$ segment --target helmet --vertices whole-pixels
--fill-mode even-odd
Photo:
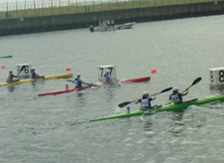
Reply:
[[[77,74],[77,77],[80,77],[81,75],[81,73],[79,71]]]
[[[179,90],[176,86],[175,88],[174,86],[173,91],[177,92]]]
[[[13,71],[11,70],[9,71],[10,75]]]
[[[143,94],[144,95],[148,95],[150,93],[148,91],[144,91]]]

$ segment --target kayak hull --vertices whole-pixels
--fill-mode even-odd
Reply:
[[[14,56],[11,55],[7,55],[9,56],[0,56],[0,58],[12,58]]]
[[[163,105],[155,109],[145,111],[139,110],[134,111],[127,113],[116,114],[114,115],[98,118],[90,120],[91,122],[105,120],[121,118],[129,117],[133,116],[153,114],[154,113],[164,111],[173,111],[175,112],[182,111],[188,107],[194,105],[202,105],[204,104],[213,102],[218,101],[224,102],[224,96],[222,95],[223,96],[218,96],[205,98],[201,99],[196,99],[184,102],[185,103],[179,104],[175,104]]]
[[[7,83],[9,82],[0,83],[0,86],[13,85],[19,84],[27,82],[32,82],[40,80],[46,80],[56,78],[68,78],[73,77],[73,73],[65,73],[63,74],[49,75],[45,76],[44,78],[34,79],[31,78],[27,79],[22,79],[18,81]]]
[[[85,87],[81,88],[73,88],[58,90],[49,92],[43,93],[38,94],[38,96],[54,95],[66,93],[69,93],[75,91],[80,91],[91,88],[92,87]],[[150,80],[150,77],[142,77],[138,78],[126,79],[119,81],[122,83],[138,82],[146,82]],[[112,85],[100,83],[96,83],[98,84],[94,84],[95,86],[102,87],[117,86],[116,85]]]
[[[150,77],[148,76],[146,77],[141,77],[137,78],[127,79],[120,80],[120,83],[124,83],[135,82],[146,82],[150,80]]]
[[[43,96],[52,95],[56,95],[66,93],[74,92],[75,91],[79,91],[90,88],[91,87],[84,87],[80,88],[71,88],[59,90],[49,92],[43,93],[38,94],[38,96]]]

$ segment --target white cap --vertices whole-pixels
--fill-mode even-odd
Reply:
[[[111,71],[108,69],[107,68],[106,73],[109,73]]]
[[[144,95],[146,95],[150,93],[148,91],[144,91],[143,94]]]
[[[81,76],[81,73],[79,71],[77,74],[77,77]]]
[[[176,86],[175,88],[174,86],[173,91],[178,91],[179,90]]]

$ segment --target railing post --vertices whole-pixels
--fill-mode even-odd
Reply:
[[[18,18],[19,17],[18,14],[18,5],[16,0],[16,17]]]
[[[101,1],[101,12],[102,10],[102,0]]]
[[[44,0],[42,0],[42,17],[44,14],[44,9],[45,11],[44,6]]]

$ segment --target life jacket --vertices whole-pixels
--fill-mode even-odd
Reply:
[[[171,99],[175,104],[182,103],[182,95],[179,93],[174,93],[170,95]]]
[[[7,82],[13,82],[13,79],[14,75],[10,74],[7,79]]]
[[[145,98],[141,99],[140,103],[141,101],[141,107],[146,108],[151,108],[151,104],[152,98]]]
[[[111,84],[111,79],[109,74],[105,74],[104,77],[104,79],[105,83],[110,84]]]
[[[82,86],[82,82],[80,78],[75,78],[74,82],[76,87],[79,88]]]
[[[31,73],[31,78],[36,79],[37,77],[36,73],[34,72]]]

